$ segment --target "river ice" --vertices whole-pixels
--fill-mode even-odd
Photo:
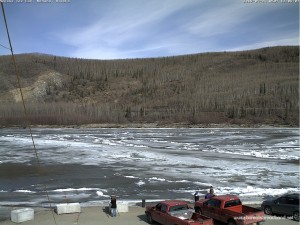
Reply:
[[[50,196],[50,200],[54,202],[72,201],[76,200],[86,204],[94,204],[109,199],[109,194],[118,194],[123,200],[132,201],[144,198],[151,199],[162,199],[171,198],[192,199],[192,195],[197,189],[204,195],[210,185],[214,186],[216,194],[236,194],[247,201],[260,200],[269,196],[292,192],[299,191],[299,129],[285,129],[281,128],[263,129],[197,129],[185,128],[177,129],[33,129],[34,139],[40,161],[43,168],[42,174],[34,171],[37,163],[29,131],[25,129],[0,129],[0,136],[0,195],[0,205],[43,204],[48,201],[45,198],[45,191],[41,186],[46,185]]]

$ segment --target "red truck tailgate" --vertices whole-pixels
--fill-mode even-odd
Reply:
[[[213,225],[212,221],[201,221],[203,222],[197,221],[193,221],[189,222],[189,225]]]
[[[264,212],[260,211],[262,212],[250,213],[245,215],[244,224],[250,224],[258,222],[260,222],[264,221]]]
[[[203,224],[198,222],[192,221],[194,222],[189,222],[189,225],[196,225]]]
[[[200,225],[198,224],[205,225],[213,225],[213,219],[203,215],[196,213],[194,213],[191,219],[195,221],[191,222],[190,221],[190,225]]]

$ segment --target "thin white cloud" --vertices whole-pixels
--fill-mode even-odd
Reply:
[[[143,5],[140,1],[136,1],[137,5],[127,5],[122,0],[114,10],[107,13],[86,27],[67,29],[61,32],[55,34],[63,43],[74,46],[76,49],[72,54],[72,56],[81,55],[81,57],[88,57],[89,51],[91,55],[108,58],[125,55],[128,53],[143,51],[148,48],[149,50],[153,49],[162,48],[166,46],[170,46],[170,43],[165,44],[157,43],[157,45],[150,44],[150,47],[147,43],[141,48],[133,43],[136,39],[141,42],[140,37],[151,38],[146,35],[152,29],[159,28],[160,22],[173,13],[188,6],[196,4],[197,0],[182,1],[178,0],[174,1],[169,0],[165,1],[153,0],[155,1],[143,1]],[[130,47],[133,49],[126,52],[126,43],[130,41],[133,46]]]
[[[107,7],[107,11],[99,11],[90,24],[84,27],[74,27],[66,29],[60,32],[56,32],[55,35],[62,43],[70,46],[74,49],[69,55],[73,57],[108,59],[121,58],[151,57],[153,56],[187,54],[206,51],[212,51],[236,49],[236,50],[278,45],[291,45],[299,35],[290,35],[286,36],[274,32],[274,38],[270,41],[268,41],[273,34],[266,37],[254,38],[251,44],[243,44],[241,36],[235,37],[238,43],[227,46],[222,42],[225,35],[232,35],[233,38],[235,33],[246,33],[251,29],[254,31],[261,29],[260,24],[256,17],[266,15],[283,6],[279,4],[268,7],[257,4],[245,4],[239,0],[217,2],[193,0],[150,0],[132,0],[128,1],[118,0],[112,0],[113,4]],[[278,24],[274,24],[274,30],[279,30],[278,26],[286,27],[284,25]],[[104,4],[100,0],[98,4]],[[187,10],[191,8],[191,13]],[[253,36],[258,35],[253,32]]]
[[[192,34],[197,35],[201,37],[207,37],[212,36],[226,32],[230,30],[235,26],[240,23],[242,23],[245,18],[239,16],[242,6],[240,5],[235,5],[231,4],[231,5],[227,4],[226,6],[214,8],[208,11],[203,12],[202,14],[195,18],[187,25],[186,30]]]
[[[186,27],[186,31],[191,33],[200,37],[209,37],[226,33],[233,32],[236,27],[246,23],[249,21],[255,21],[255,18],[263,14],[269,13],[273,11],[278,9],[281,5],[274,5],[271,7],[263,6],[259,4],[246,4],[241,1],[221,1],[217,6],[215,5],[208,10],[203,12],[192,20],[190,22]],[[259,27],[259,24],[256,25]]]

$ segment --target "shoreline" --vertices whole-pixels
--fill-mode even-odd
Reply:
[[[158,122],[160,123],[123,123],[125,124],[108,123],[86,124],[78,125],[30,125],[31,128],[71,128],[75,129],[106,128],[129,128],[127,129],[134,128],[151,129],[151,128],[155,129],[164,128],[166,129],[171,128],[194,128],[215,129],[213,128],[228,129],[232,128],[235,129],[243,128],[256,129],[254,128],[261,129],[285,128],[290,128],[290,129],[294,128],[296,129],[300,127],[300,126],[283,125],[275,124],[232,124],[228,123],[216,124],[200,124],[178,123],[164,123]],[[0,129],[21,128],[25,129],[25,126],[13,125],[8,126],[0,126]]]

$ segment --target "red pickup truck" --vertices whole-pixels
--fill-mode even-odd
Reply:
[[[247,206],[243,205],[238,197],[233,195],[223,195],[221,196],[215,196],[210,199],[202,199],[196,202],[195,203],[195,211],[203,215],[210,217],[214,219],[228,224],[229,225],[246,225],[255,224],[259,225],[260,223],[264,221],[264,212],[261,210]]]
[[[188,203],[184,201],[170,200],[168,201],[164,201],[160,202],[154,206],[148,206],[145,212],[149,223],[157,222],[163,225],[213,225],[213,221],[211,218],[195,213],[193,209],[189,207]]]

